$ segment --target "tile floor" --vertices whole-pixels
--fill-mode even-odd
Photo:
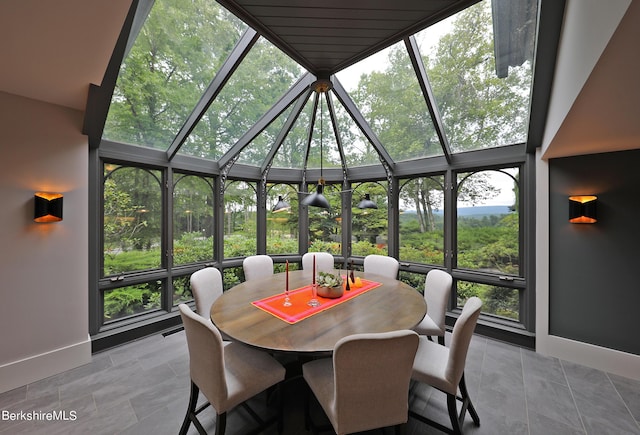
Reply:
[[[0,394],[0,413],[64,411],[68,421],[12,421],[8,418],[0,418],[0,434],[54,435],[59,434],[105,435],[110,434],[152,435],[177,434],[187,405],[189,390],[188,357],[184,331],[165,336],[156,335],[94,355],[91,363],[40,381]],[[542,357],[534,352],[474,335],[467,359],[466,374],[468,389],[481,421],[480,427],[475,427],[468,415],[464,427],[465,433],[495,435],[508,434],[543,435],[582,434],[605,435],[640,434],[640,382],[624,378],[564,361]],[[285,435],[305,434],[303,412],[304,383],[294,379],[285,386]],[[410,408],[448,424],[444,395],[429,387],[418,385],[413,388],[410,398]],[[242,408],[229,414],[227,421],[227,434],[244,435],[254,423]],[[405,428],[405,435],[442,433],[411,418]],[[267,404],[266,396],[259,396],[252,401],[258,412],[265,415],[273,411]],[[209,408],[200,415],[206,429],[213,433],[215,413]],[[273,426],[265,432],[270,435],[278,433]],[[321,410],[316,409],[316,418],[323,418]],[[192,424],[189,434],[197,434]]]

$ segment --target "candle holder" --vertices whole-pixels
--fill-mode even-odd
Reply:
[[[285,298],[283,304],[283,306],[288,307],[292,305],[292,304],[289,297],[289,263],[287,259],[286,263],[285,276]]]
[[[312,297],[307,303],[308,306],[315,307],[321,305],[319,301],[317,299],[317,285],[318,284],[314,283],[311,285]]]
[[[320,303],[317,299],[317,295],[316,274],[316,257],[314,254],[313,259],[312,282],[311,289],[312,293],[312,297],[307,303],[307,305],[312,307],[316,307],[320,305]]]

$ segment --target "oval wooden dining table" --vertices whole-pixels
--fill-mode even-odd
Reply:
[[[412,287],[398,280],[370,273],[355,272],[355,275],[367,280],[377,282],[381,285],[293,324],[288,323],[265,311],[254,306],[252,302],[284,292],[286,273],[280,273],[264,278],[244,282],[224,292],[211,307],[210,317],[215,326],[231,339],[258,348],[274,352],[301,354],[311,356],[331,353],[337,341],[348,335],[359,333],[373,333],[404,329],[411,329],[421,321],[426,313],[427,307],[423,296]],[[312,271],[300,270],[289,272],[289,289],[293,290],[310,284],[312,280]]]

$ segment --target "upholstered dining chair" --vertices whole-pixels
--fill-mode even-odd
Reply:
[[[419,340],[418,335],[413,331],[405,330],[380,333],[364,333],[352,335],[343,338],[336,343],[332,358],[324,358],[305,363],[302,367],[303,376],[328,418],[337,435],[352,433],[391,426],[395,426],[397,433],[401,433],[402,425],[408,421],[408,396],[412,367]],[[307,425],[311,424],[309,409],[309,400],[307,399],[305,415]]]
[[[399,271],[399,261],[392,257],[374,254],[369,254],[364,259],[363,268],[365,273],[371,273],[385,276],[391,278],[396,279]]]
[[[267,255],[254,255],[246,257],[243,261],[243,269],[246,280],[251,280],[267,277],[274,274],[273,261],[271,257]]]
[[[429,271],[425,279],[424,296],[427,306],[427,313],[423,319],[414,329],[416,332],[429,338],[437,336],[438,341],[441,345],[445,345],[445,324],[447,305],[450,297],[453,279],[449,273],[436,269]]]
[[[413,367],[412,380],[427,384],[445,393],[447,397],[447,407],[452,428],[445,426],[413,411],[409,411],[409,415],[425,423],[451,434],[462,434],[462,427],[467,409],[470,414],[475,425],[480,426],[479,416],[473,406],[466,387],[464,376],[464,371],[468,349],[482,306],[482,301],[476,297],[470,297],[464,305],[461,315],[454,324],[450,346],[446,347],[421,336]],[[457,412],[457,400],[462,402],[461,411]]]
[[[334,268],[334,258],[332,254],[325,252],[308,252],[302,255],[302,268],[305,270],[312,270],[313,266],[313,258],[315,255],[316,261],[316,272],[324,271],[325,272],[331,272]]]
[[[190,278],[190,283],[191,289],[195,302],[197,313],[206,319],[210,319],[210,309],[215,300],[223,294],[223,285],[222,276],[219,270],[213,267],[206,267],[193,273]]]
[[[222,435],[225,431],[227,412],[239,405],[243,405],[263,429],[277,421],[279,431],[282,427],[282,404],[280,399],[277,416],[263,421],[245,402],[260,393],[281,382],[285,376],[285,368],[267,353],[235,342],[224,345],[219,331],[214,325],[193,312],[186,304],[180,304],[179,309],[185,329],[188,348],[191,385],[189,405],[179,433],[185,435],[192,422],[201,435],[207,433],[196,416],[210,404],[217,414],[215,435]],[[197,408],[198,396],[201,391],[209,402]]]

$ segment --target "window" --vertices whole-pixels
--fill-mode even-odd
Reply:
[[[227,184],[224,193],[224,257],[228,258],[241,257],[256,254],[257,244],[256,219],[256,183],[252,183],[241,181],[232,181]]]
[[[112,140],[166,150],[205,89],[229,54],[247,26],[216,3],[206,0],[156,0],[135,42],[121,66],[104,132],[105,137]],[[190,58],[185,61],[185,54]],[[176,20],[181,20],[178,26]]]
[[[175,174],[177,180],[174,185],[173,196],[173,264],[178,265],[213,260],[213,233],[214,229],[213,214],[213,182],[211,178],[192,175]]]
[[[519,225],[518,167],[499,170],[488,170],[458,174],[457,207],[457,268],[470,269],[486,273],[518,276],[520,272]]]
[[[519,290],[517,289],[499,286],[461,281],[457,281],[457,308],[462,309],[466,300],[473,296],[477,296],[483,301],[482,314],[490,314],[510,320],[518,321],[520,304],[519,299]]]
[[[366,182],[353,184],[352,201],[352,230],[351,253],[355,256],[365,256],[371,254],[388,255],[388,216],[387,191],[386,182]],[[370,199],[377,205],[378,209],[368,208],[362,209],[358,208],[358,204],[364,199],[365,195],[369,195]]]
[[[284,184],[276,184],[268,187],[267,212],[267,244],[266,253],[270,255],[285,254],[293,254],[299,252],[298,236],[298,210],[297,191],[293,186]],[[280,197],[290,207],[274,211],[274,208],[278,203]]]
[[[127,286],[111,289],[104,291],[104,301],[103,322],[107,322],[117,320],[150,311],[156,310],[160,308],[162,282],[158,281],[152,281],[147,283]]]
[[[537,2],[495,2],[484,0],[420,32],[416,36],[435,98],[452,151],[456,153],[525,142],[527,138],[532,77],[533,39],[527,39],[525,35],[534,33]],[[509,22],[510,6],[531,17],[518,24],[518,29],[511,28],[517,21]],[[493,35],[496,27],[503,30],[505,34]],[[517,39],[519,43],[508,43]],[[522,42],[517,38],[524,37]]]
[[[309,229],[309,247],[308,251],[323,251],[331,253],[335,255],[340,255],[342,247],[342,229],[341,202],[340,185],[325,185],[324,190],[324,194],[332,208],[328,209],[317,207],[308,207]],[[316,185],[309,185],[309,192],[316,192]]]
[[[162,263],[161,234],[162,208],[161,171],[136,167],[105,164],[103,184],[103,276],[119,275],[128,272],[159,268]]]
[[[404,261],[444,266],[444,176],[433,176],[401,180],[400,186],[400,208],[399,229],[400,261]]]

